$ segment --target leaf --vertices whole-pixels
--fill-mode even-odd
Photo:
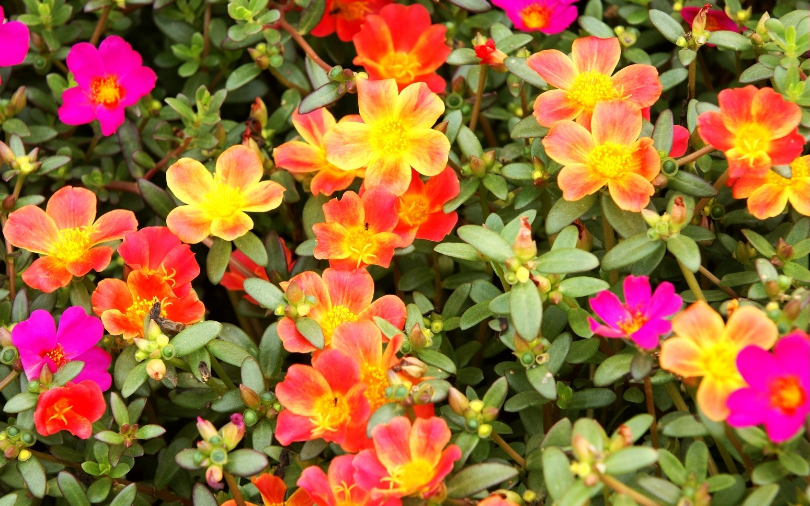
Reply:
[[[552,206],[546,219],[546,232],[550,235],[557,233],[587,212],[593,205],[596,201],[598,195],[594,194],[583,197],[576,201],[570,201],[560,198]]]
[[[654,449],[650,447],[637,447],[631,446],[609,455],[605,461],[606,471],[608,474],[619,475],[631,473],[639,470],[644,467],[651,465],[658,460],[658,452]]]
[[[599,266],[599,261],[596,256],[586,251],[574,248],[564,248],[550,251],[541,255],[536,261],[536,270],[548,274],[563,274],[586,271],[594,269]]]
[[[71,506],[90,506],[90,503],[81,484],[78,481],[72,474],[66,471],[60,471],[57,477],[57,484],[65,501]]]
[[[509,297],[509,308],[511,319],[517,333],[522,337],[528,341],[533,340],[539,333],[542,320],[542,302],[538,287],[531,281],[523,283],[518,283],[512,287]]]
[[[578,409],[592,409],[604,407],[611,405],[616,399],[616,395],[612,390],[605,388],[593,388],[580,391],[574,392],[572,399],[568,401],[567,408],[571,410]]]
[[[761,63],[756,63],[741,73],[739,80],[742,83],[752,83],[763,80],[771,79],[774,75],[774,69],[766,66]]]
[[[247,232],[247,233],[235,239],[234,243],[239,251],[243,253],[254,262],[260,266],[266,267],[268,263],[268,258],[267,251],[263,243],[256,235],[251,232]]]
[[[665,38],[674,44],[681,37],[685,34],[683,27],[667,13],[656,9],[650,9],[649,16],[651,22]]]
[[[229,264],[232,247],[230,242],[224,240],[219,238],[214,238],[214,241],[210,249],[206,258],[206,272],[208,277],[212,284],[219,284]]]
[[[663,449],[659,449],[659,464],[666,475],[672,482],[681,487],[685,483],[688,477],[686,470],[683,465],[677,457],[668,451]]]
[[[641,214],[623,210],[617,206],[609,194],[603,194],[600,200],[602,212],[612,227],[624,238],[628,238],[634,235],[647,232],[648,227]]]
[[[169,343],[175,348],[175,354],[179,357],[185,356],[206,346],[209,342],[217,337],[222,331],[223,327],[221,323],[214,321],[205,321],[193,325],[185,329],[176,335]]]
[[[579,276],[581,277],[568,278],[561,281],[558,286],[560,292],[569,297],[576,298],[592,295],[604,290],[610,289],[610,284],[602,279],[591,277]]]
[[[686,80],[688,76],[688,70],[685,68],[678,68],[666,71],[659,75],[659,80],[662,85],[662,91],[666,91],[676,86]]]
[[[325,344],[325,339],[322,328],[320,326],[316,321],[311,318],[302,317],[297,319],[295,323],[296,328],[311,345],[320,350],[322,350]]]
[[[680,488],[665,480],[646,475],[637,477],[637,481],[640,486],[663,501],[668,504],[675,504],[681,496],[681,490]]]
[[[258,451],[250,449],[241,449],[228,452],[228,460],[224,467],[225,470],[237,476],[251,476],[260,472],[269,465],[267,458],[264,454]]]
[[[341,83],[331,81],[316,89],[302,100],[298,108],[299,114],[304,115],[331,104],[338,101],[345,93],[345,86],[341,86]]]
[[[493,383],[487,391],[482,399],[485,407],[492,407],[500,409],[508,393],[508,383],[505,377],[501,377]]]
[[[134,503],[137,493],[137,483],[131,483],[122,490],[116,496],[112,501],[109,506],[130,506]]]
[[[305,9],[301,13],[297,29],[299,34],[304,35],[308,33],[318,25],[324,15],[326,7],[326,0],[311,0]]]
[[[126,378],[122,387],[121,394],[124,398],[128,397],[138,389],[146,380],[148,378],[148,374],[146,370],[146,366],[147,362],[141,362],[130,371]]]
[[[746,499],[742,504],[742,506],[768,506],[772,503],[779,493],[780,489],[780,485],[777,483],[762,486],[755,489]]]
[[[518,475],[518,471],[513,467],[508,465],[497,463],[483,463],[470,466],[466,468],[451,478],[447,484],[447,491],[448,497],[456,499],[467,497],[511,479]]]
[[[668,188],[684,193],[691,196],[702,198],[715,196],[717,193],[713,186],[702,178],[683,170],[680,170],[672,176],[668,176]]]
[[[620,243],[606,253],[602,260],[602,269],[607,271],[616,270],[635,263],[645,258],[655,252],[659,246],[659,241],[650,239],[645,233],[635,235]]]
[[[504,64],[510,72],[526,82],[534,86],[539,89],[544,90],[548,89],[548,84],[542,79],[538,73],[529,67],[528,67],[526,58],[510,56],[504,59]]]
[[[510,245],[497,233],[491,230],[475,225],[466,225],[459,228],[457,232],[458,236],[486,256],[497,262],[504,262],[509,258],[514,256]]]
[[[464,155],[468,157],[475,156],[480,158],[483,154],[483,149],[480,142],[475,134],[467,126],[462,126],[458,132],[456,140]]]
[[[148,206],[161,218],[165,220],[171,210],[176,207],[174,201],[166,191],[148,180],[140,178],[137,182],[141,196]]]
[[[670,237],[666,242],[668,250],[687,268],[693,272],[697,272],[701,264],[701,258],[700,249],[693,239],[681,234],[677,234]]]
[[[435,246],[434,251],[449,257],[472,261],[479,261],[480,258],[476,249],[470,245],[465,243],[440,243]]]
[[[709,435],[708,429],[699,421],[689,414],[684,415],[671,421],[664,425],[662,432],[664,436],[671,437],[683,438],[686,437],[700,437]]]
[[[85,363],[78,360],[72,360],[67,363],[54,374],[53,379],[54,382],[59,385],[64,385],[71,380],[78,376],[84,367]]]
[[[252,297],[263,307],[274,310],[283,302],[284,293],[277,287],[268,281],[258,278],[249,278],[244,281],[244,289],[246,293]]]
[[[442,353],[428,349],[423,349],[418,353],[418,357],[423,361],[429,365],[431,365],[445,372],[452,374],[456,373],[456,367],[452,360]]]
[[[447,58],[446,63],[450,65],[458,66],[465,65],[475,65],[479,64],[481,60],[477,57],[474,49],[470,48],[457,48],[450,53]]]
[[[243,347],[236,344],[218,339],[216,339],[209,342],[206,347],[211,354],[218,359],[236,367],[240,367],[244,360],[251,355]]]
[[[388,402],[376,409],[367,422],[367,435],[370,439],[372,430],[376,425],[388,423],[392,418],[405,415],[405,411],[401,404],[396,402]]]
[[[761,463],[755,467],[751,475],[751,481],[756,485],[765,485],[777,482],[791,473],[787,468],[785,468],[778,460]]]
[[[578,24],[587,32],[595,37],[604,38],[611,38],[615,37],[613,30],[606,24],[602,21],[594,17],[586,15],[578,17]]]
[[[33,456],[27,460],[18,462],[18,468],[30,492],[36,497],[40,499],[44,497],[47,489],[47,479],[44,468],[37,458]]]
[[[510,134],[513,139],[517,139],[538,138],[543,137],[548,134],[549,129],[540,125],[539,124],[533,115],[529,115],[518,122],[511,130]]]
[[[230,73],[226,81],[225,88],[228,91],[232,91],[244,86],[259,76],[262,69],[254,62],[241,65]],[[317,0],[313,0],[314,4]]]
[[[607,358],[598,366],[594,374],[593,380],[594,386],[603,387],[611,385],[626,375],[630,374],[630,365],[632,360],[633,354],[627,353],[620,353]]]
[[[707,42],[717,46],[718,47],[735,51],[742,52],[752,49],[752,44],[749,38],[736,32],[724,30],[717,31],[712,31]]]
[[[215,497],[205,484],[199,482],[194,484],[192,491],[193,506],[218,506],[218,502]]]
[[[444,213],[450,213],[465,203],[469,198],[473,196],[478,189],[479,185],[479,179],[473,176],[460,180],[460,187],[459,194],[448,202],[444,204],[443,209]]]
[[[558,500],[562,498],[574,482],[574,477],[570,468],[570,463],[567,456],[560,449],[555,446],[545,447],[542,458],[543,466],[543,472],[547,489],[551,497]]]
[[[541,364],[526,370],[527,379],[533,388],[545,398],[549,400],[556,400],[557,396],[556,383],[554,376],[545,364]]]
[[[483,12],[489,11],[491,8],[490,4],[484,0],[448,0],[453,4],[457,6],[470,12],[478,13]]]
[[[4,405],[3,410],[8,413],[19,413],[36,407],[40,395],[29,392],[21,392],[10,398]]]

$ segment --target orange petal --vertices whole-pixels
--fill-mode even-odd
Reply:
[[[701,409],[708,419],[717,422],[725,420],[729,413],[726,403],[729,395],[735,390],[745,385],[743,381],[726,381],[720,382],[709,376],[705,376],[702,380],[697,393],[697,401]]]
[[[317,244],[314,250],[314,255],[316,259],[341,259],[349,257],[352,253],[346,243],[347,231],[342,225],[335,223],[318,223],[313,226],[313,231],[316,237]]]
[[[284,504],[287,490],[287,486],[282,479],[269,473],[262,473],[261,475],[252,478],[251,481],[259,491],[264,503],[268,506],[278,504]]]
[[[414,459],[421,458],[435,465],[439,462],[443,450],[449,441],[451,436],[451,432],[443,419],[438,417],[434,417],[430,419],[418,419],[414,421],[409,437],[409,444],[411,456]]]
[[[396,100],[394,111],[394,116],[398,119],[409,138],[412,129],[431,129],[435,122],[443,113],[445,109],[443,101],[424,83],[415,83],[405,87]],[[439,134],[444,137],[439,131],[429,130]]]
[[[50,293],[61,287],[68,286],[73,278],[73,276],[67,269],[64,263],[53,257],[42,257],[34,261],[22,274],[22,278],[26,285],[46,293]]]
[[[591,121],[591,130],[594,142],[599,145],[609,142],[626,145],[631,145],[638,137],[642,129],[642,119],[641,110],[631,102],[623,100],[612,100],[596,104]]]
[[[553,126],[557,121],[570,120],[574,120],[584,111],[584,107],[577,101],[569,99],[568,92],[563,90],[550,90],[540,94],[535,101],[533,114],[540,125],[547,127]]]
[[[392,418],[387,424],[382,424],[378,425],[371,430],[377,457],[382,464],[390,471],[398,468],[411,462],[411,457],[408,437],[411,429],[411,424],[407,417],[401,416]]]
[[[223,152],[216,161],[216,174],[217,182],[226,184],[234,188],[244,188],[260,181],[263,174],[263,168],[261,160],[258,154],[252,149],[243,145],[234,145]]]
[[[710,111],[702,114],[698,117],[698,132],[703,141],[722,151],[727,151],[734,147],[735,135],[725,127],[724,117],[720,112],[714,111]]]
[[[549,50],[544,50],[529,57],[526,63],[533,70],[540,75],[541,78],[554,87],[564,90],[569,89],[573,84],[578,73],[574,66],[573,62],[563,53],[554,49]]]
[[[724,328],[724,324],[721,316],[705,302],[699,301],[690,306],[675,317],[672,322],[672,326],[674,333],[680,337],[692,340],[696,344],[701,347],[706,347],[719,341],[723,334]]]
[[[358,316],[373,303],[374,281],[366,269],[347,271],[328,268],[323,273],[323,283],[326,288],[331,306],[342,306]],[[302,283],[302,288],[306,289]]]
[[[610,76],[618,63],[621,55],[621,47],[617,38],[613,37],[605,39],[590,36],[577,39],[573,42],[571,55],[573,61],[573,65],[577,72],[596,72],[605,75]]]
[[[14,246],[36,253],[47,254],[53,249],[59,235],[57,227],[53,219],[41,209],[32,205],[26,205],[10,214],[3,230],[6,240]]]
[[[622,209],[628,211],[639,212],[649,204],[650,198],[655,192],[655,189],[651,183],[641,175],[634,173],[626,173],[620,178],[613,179],[607,182],[610,194],[616,204]]]
[[[589,154],[595,148],[595,143],[590,132],[580,125],[571,121],[561,121],[554,124],[547,135],[542,142],[548,156],[563,165],[567,165],[587,162]]]
[[[77,260],[66,264],[66,268],[73,276],[80,277],[88,273],[91,269],[101,273],[109,264],[113,253],[113,248],[103,246],[91,248],[86,251],[82,257]]]
[[[231,241],[244,235],[253,228],[253,221],[248,215],[243,212],[236,212],[230,216],[223,218],[215,218],[211,223],[211,235],[221,238],[227,241]]]
[[[791,187],[789,191],[789,199],[791,204],[797,212],[805,216],[810,216],[810,177],[805,177],[800,180],[795,182]]]
[[[290,283],[295,282],[307,296],[311,295],[316,298],[317,302],[311,309],[309,316],[316,320],[320,320],[321,316],[330,310],[333,304],[330,293],[330,289],[323,278],[313,271],[306,271],[297,275],[290,280]],[[324,279],[329,270],[327,268],[324,272]]]
[[[372,80],[360,78],[356,80],[358,99],[359,112],[364,122],[368,124],[380,121],[385,121],[392,118],[398,99],[398,90],[396,81],[392,79]]]
[[[568,201],[577,201],[585,196],[593,194],[605,185],[607,181],[601,176],[588,168],[585,164],[573,163],[563,167],[558,174],[557,181],[558,185],[563,192],[563,198]]]
[[[381,332],[374,322],[367,320],[362,321],[344,322],[335,328],[332,339],[332,347],[357,360],[361,368],[367,364],[380,368],[382,359],[382,347],[383,341]]]
[[[611,81],[621,97],[636,104],[640,107],[648,107],[653,105],[657,101],[661,94],[663,88],[660,82],[657,69],[650,65],[638,64],[634,64],[622,69],[611,77]]]
[[[434,71],[443,65],[452,50],[446,43],[446,27],[441,24],[434,24],[429,26],[419,34],[419,38],[412,48],[410,53],[419,63],[423,73],[427,74]],[[412,31],[414,27],[400,24],[408,30]]]
[[[737,346],[741,349],[747,346],[757,346],[766,350],[771,348],[775,343],[778,335],[778,331],[775,323],[760,310],[753,306],[742,306],[735,310],[729,318],[725,330],[725,335],[737,344]]]
[[[310,189],[312,194],[316,196],[320,194],[331,196],[334,192],[346,189],[351,185],[357,175],[357,171],[344,171],[336,169],[330,167],[319,171],[313,178],[310,183]]]
[[[403,153],[404,161],[419,173],[428,176],[434,176],[440,173],[446,168],[450,146],[449,140],[443,133],[429,128],[425,129],[421,128],[407,131],[408,150]]]
[[[216,189],[213,176],[199,161],[189,158],[182,158],[169,167],[166,174],[167,186],[181,202],[188,204],[195,204],[203,202],[205,196]]]
[[[126,210],[117,209],[106,213],[98,218],[93,227],[93,230],[89,237],[91,246],[93,245],[108,241],[121,239],[126,235],[136,231],[138,227],[138,222],[133,212]]]
[[[641,176],[648,181],[652,181],[660,172],[661,164],[660,157],[656,149],[654,148],[652,138],[645,137],[638,140],[635,144],[631,162],[628,166],[628,170]]]
[[[660,359],[661,367],[669,371],[684,377],[696,377],[703,376],[706,371],[702,364],[702,355],[700,347],[693,341],[689,339],[678,337],[673,337],[664,341],[661,346],[661,352]]]
[[[728,163],[729,175],[732,180],[743,176],[748,173],[765,174],[772,167],[772,161],[766,152],[759,151],[751,156],[743,155],[737,148],[733,148],[725,152]]]
[[[369,165],[366,170],[365,185],[368,188],[380,186],[385,188],[396,195],[401,195],[406,191],[410,182],[411,174],[409,163],[400,156],[394,155],[383,157]]]
[[[297,108],[293,111],[292,118],[292,122],[296,130],[306,142],[313,146],[318,147],[322,146],[324,134],[337,123],[334,117],[327,108],[323,107],[303,115],[299,114]]]
[[[167,225],[172,232],[180,238],[184,243],[195,244],[200,242],[208,236],[211,232],[212,219],[205,212],[198,208],[193,206],[181,206],[171,210],[166,219]]]
[[[329,166],[323,149],[300,141],[289,141],[273,149],[273,158],[277,166],[285,169],[292,173],[306,173],[325,169]]]
[[[295,364],[289,367],[285,379],[276,386],[275,392],[281,404],[292,413],[302,416],[311,416],[316,414],[316,401],[320,398],[331,394],[332,389],[322,375],[312,367]]]
[[[786,101],[783,96],[771,88],[762,88],[757,91],[750,106],[753,120],[771,132],[771,138],[776,139],[786,136],[798,126],[802,115],[800,107],[794,103]]]
[[[366,218],[363,203],[361,199],[355,192],[350,191],[345,193],[340,199],[334,198],[322,206],[326,223],[338,223],[344,227],[364,227],[366,223]]]
[[[390,232],[395,228],[399,218],[395,209],[397,200],[395,195],[389,191],[384,187],[379,186],[370,189],[364,193],[361,198],[365,216],[365,222],[369,231],[375,234],[379,232]]]
[[[266,212],[279,207],[283,199],[284,187],[278,183],[269,180],[251,184],[244,188],[243,193],[243,197],[246,201],[242,211],[247,212]]]
[[[324,145],[327,160],[332,164],[343,170],[354,170],[362,168],[379,155],[373,151],[371,141],[371,127],[365,123],[347,122],[342,122],[333,127],[324,137]]]
[[[767,151],[773,165],[784,165],[792,163],[796,157],[801,155],[804,145],[804,139],[795,128],[792,132],[785,136],[780,138],[771,140],[768,151]]]
[[[753,119],[751,105],[758,90],[755,86],[749,85],[742,88],[728,89],[722,90],[718,95],[718,103],[721,110],[722,119],[723,123],[728,130],[735,133],[739,127],[751,123]]]
[[[748,196],[747,204],[749,212],[757,218],[762,220],[776,216],[783,212],[788,202],[789,188],[778,185],[770,184],[765,184],[755,189]],[[747,180],[762,180],[758,178],[742,178],[735,184],[734,188],[736,191],[740,181]],[[735,197],[739,194],[734,191]],[[744,185],[743,189],[748,189]]]
[[[58,229],[70,229],[90,226],[94,221],[96,214],[96,197],[93,192],[85,188],[65,186],[53,194],[47,204],[46,211],[56,224]]]

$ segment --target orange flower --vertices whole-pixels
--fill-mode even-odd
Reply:
[[[698,132],[703,140],[725,153],[729,166],[729,174],[732,181],[748,173],[763,175],[774,165],[787,165],[800,155],[803,148],[804,141],[797,128],[801,118],[801,109],[796,104],[785,101],[781,95],[770,88],[759,89],[750,85],[743,88],[727,89],[720,92],[718,96],[720,111],[712,111],[701,114],[698,118]]]
[[[386,295],[372,302],[374,290],[374,281],[366,269],[348,271],[326,268],[321,278],[317,273],[310,271],[303,272],[290,280],[280,284],[286,293],[291,304],[305,297],[314,297],[315,303],[307,302],[308,312],[305,317],[311,318],[319,324],[324,335],[324,349],[330,349],[334,333],[346,322],[365,321],[374,322],[374,317],[381,317],[399,329],[403,328],[406,318],[406,309],[404,303],[395,295]],[[278,333],[286,350],[291,352],[308,353],[316,350],[305,337],[298,332],[293,319],[285,316],[278,323]]]
[[[762,220],[779,215],[783,212],[789,201],[797,212],[806,216],[810,216],[810,155],[794,159],[790,165],[792,174],[788,180],[770,169],[763,176],[755,173],[747,174],[737,180],[732,189],[733,196],[738,199],[747,198],[748,209],[755,217]]]
[[[259,490],[264,506],[311,506],[315,503],[303,487],[298,489],[286,500],[287,487],[283,480],[277,476],[269,473],[263,473],[259,475],[252,477],[251,481],[254,485]],[[236,506],[236,501],[232,499],[224,502],[221,506]],[[254,504],[246,501],[245,504],[249,506],[258,506]]]
[[[263,166],[257,153],[244,145],[235,145],[222,152],[216,163],[216,174],[212,175],[200,162],[190,158],[182,158],[168,169],[166,176],[168,186],[178,199],[188,205],[177,207],[170,212],[166,220],[169,229],[185,243],[197,244],[210,235],[230,241],[242,236],[253,228],[253,221],[245,212],[267,212],[279,206],[282,200],[283,187],[274,181],[260,181],[263,174]]]
[[[329,259],[331,268],[347,270],[357,269],[369,265],[377,265],[387,268],[393,256],[394,248],[402,246],[400,237],[392,232],[397,225],[398,217],[395,211],[395,195],[382,188],[377,188],[365,192],[361,198],[355,192],[346,192],[340,200],[335,198],[326,203],[323,207],[326,222],[313,225],[313,231],[318,242],[313,255],[318,259]]]
[[[425,82],[433,93],[445,92],[446,81],[435,72],[446,60],[452,49],[446,44],[446,27],[441,24],[431,24],[430,14],[424,6],[417,4],[408,6],[397,4],[388,4],[380,10],[379,15],[371,14],[366,17],[361,29],[353,38],[357,54],[353,61],[354,65],[363,65],[372,79],[395,79],[400,91],[412,83]]]
[[[276,386],[275,392],[284,409],[279,413],[275,435],[281,445],[286,446],[295,441],[305,441],[322,438],[326,441],[338,443],[346,452],[356,452],[367,447],[366,424],[371,412],[364,392],[366,385],[360,381],[360,369],[357,361],[337,350],[327,350],[312,359],[312,367],[298,364],[290,366],[284,380]]]
[[[444,111],[444,103],[423,83],[410,84],[398,95],[396,82],[392,79],[373,81],[361,78],[356,80],[358,93],[359,111],[364,123],[347,122],[337,124],[324,135],[324,143],[328,161],[343,170],[355,170],[366,167],[365,186],[370,189],[380,186],[399,196],[407,190],[411,177],[410,166],[421,174],[429,176],[437,175],[445,169],[450,148],[449,139],[443,134],[431,128]]]
[[[547,82],[558,89],[541,93],[535,102],[534,115],[541,125],[551,127],[556,121],[576,119],[582,125],[589,127],[595,106],[600,102],[613,100],[627,101],[641,108],[653,105],[659,99],[662,89],[656,68],[650,65],[636,64],[630,65],[613,74],[621,56],[621,47],[617,38],[603,39],[591,36],[577,39],[573,43],[571,57],[555,49],[542,51],[529,57],[526,63]]]
[[[594,109],[590,132],[580,125],[570,120],[557,121],[542,141],[548,156],[564,166],[559,173],[557,181],[565,200],[576,201],[597,191],[607,184],[611,196],[621,209],[637,212],[646,207],[655,190],[651,182],[660,171],[660,158],[649,137],[638,138],[642,128],[642,118],[640,110],[631,103],[619,100],[598,103]]]
[[[310,33],[317,37],[324,37],[336,32],[340,40],[344,42],[351,41],[353,36],[359,31],[368,14],[375,14],[385,5],[391,2],[391,0],[327,0],[324,14],[320,22]]]
[[[189,245],[183,244],[167,227],[145,227],[138,231],[128,234],[119,246],[117,251],[127,266],[134,270],[140,270],[147,274],[159,274],[170,286],[175,295],[179,297],[187,295],[191,289],[191,281],[199,275],[200,268]]]
[[[355,177],[363,177],[364,173],[362,169],[347,171],[340,170],[326,160],[326,154],[323,143],[323,135],[336,124],[334,117],[326,108],[321,108],[304,115],[300,115],[297,110],[293,110],[292,119],[293,125],[305,142],[295,140],[284,143],[273,150],[273,157],[277,166],[284,168],[296,176],[316,172],[310,183],[310,189],[313,195],[323,194],[328,196],[339,190],[343,190],[350,186]],[[362,122],[358,115],[349,115],[340,120]]]
[[[442,206],[459,194],[459,182],[456,173],[448,167],[438,175],[429,179],[427,183],[423,183],[418,174],[413,172],[408,190],[398,198],[396,206],[398,221],[394,231],[402,240],[402,244],[411,244],[415,238],[430,240],[436,242],[443,240],[454,228],[458,220],[457,212],[445,213]]]
[[[353,463],[356,455],[341,455],[330,461],[327,475],[319,466],[310,466],[304,469],[297,483],[302,489],[306,489],[319,506],[381,506],[381,501],[371,500],[369,492],[358,486],[355,481],[355,470]]]
[[[231,291],[244,291],[244,282],[248,277],[240,271],[235,269],[229,263],[229,268],[224,274],[220,282],[220,285]],[[256,277],[269,281],[267,270],[254,262],[246,255],[237,249],[231,253],[231,258],[239,262],[243,265]],[[288,271],[294,267],[295,262],[292,258],[292,252],[287,248],[285,240],[281,239],[281,244],[285,257]],[[257,301],[245,293],[243,297],[253,304],[259,305]]]
[[[143,337],[144,318],[155,302],[161,302],[161,316],[173,321],[188,325],[201,321],[206,309],[193,290],[183,297],[176,297],[169,286],[160,274],[148,274],[142,271],[132,271],[125,282],[118,279],[104,279],[98,285],[91,298],[93,310],[102,320],[104,326],[111,335],[122,335],[125,340],[130,341],[136,337]]]
[[[34,415],[34,422],[38,433],[44,436],[55,434],[62,430],[67,430],[73,435],[82,439],[87,439],[91,436],[93,431],[92,424],[101,418],[107,408],[100,388],[96,382],[91,380],[85,380],[78,383],[69,382],[63,387],[54,387],[42,393],[39,398]]]
[[[68,285],[74,277],[85,276],[91,269],[100,272],[106,268],[110,262],[113,251],[110,247],[97,245],[121,238],[137,229],[137,220],[131,211],[115,210],[100,216],[96,221],[96,195],[89,190],[67,186],[55,192],[49,200],[45,211],[33,205],[26,205],[10,214],[3,230],[6,240],[13,245],[43,255],[22,273],[22,279],[28,286],[47,293]]]
[[[725,402],[732,392],[746,385],[738,371],[736,361],[738,353],[747,346],[756,346],[767,350],[774,345],[778,334],[776,326],[763,312],[752,306],[742,306],[734,311],[725,325],[720,315],[705,302],[701,301],[693,304],[673,319],[672,326],[675,336],[663,341],[660,362],[663,368],[684,377],[703,377],[697,393],[697,401],[705,415],[713,421],[723,421],[729,412]]]

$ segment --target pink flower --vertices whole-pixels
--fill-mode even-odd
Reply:
[[[110,388],[112,379],[108,370],[112,357],[103,349],[96,346],[103,336],[103,326],[99,318],[87,315],[82,307],[74,306],[65,310],[60,318],[58,330],[51,314],[44,310],[35,310],[28,319],[17,324],[12,331],[12,342],[19,349],[20,357],[28,380],[38,379],[42,366],[46,365],[53,374],[70,361],[81,361],[85,364],[82,370],[73,381],[79,383],[86,379],[96,383],[103,392]]]
[[[506,14],[518,30],[525,31],[539,31],[546,34],[554,34],[562,32],[578,17],[577,9],[572,0],[493,0],[493,4],[505,10]]]
[[[776,344],[773,354],[757,346],[748,346],[739,353],[737,359],[737,367],[740,373],[749,386],[735,391],[728,397],[727,404],[730,411],[727,421],[733,427],[745,427],[764,424],[770,439],[778,443],[791,439],[801,428],[810,410],[810,338],[803,331],[796,331],[782,339]]]
[[[7,23],[3,23],[4,19],[4,10],[0,5],[0,49],[0,67],[6,67],[16,65],[22,63],[28,51],[29,45],[29,30],[27,26],[21,22],[17,21],[11,21]]]
[[[625,303],[621,302],[615,294],[607,290],[602,291],[594,298],[589,300],[591,307],[599,317],[608,326],[599,324],[595,319],[589,318],[591,329],[596,334],[612,338],[629,338],[643,349],[655,349],[658,345],[660,336],[671,332],[671,322],[665,319],[679,311],[682,305],[682,298],[675,293],[672,283],[664,282],[659,285],[652,296],[649,280],[646,276],[635,277],[631,275],[626,277],[623,283]]]
[[[343,505],[362,506],[380,505],[383,501],[371,499],[370,492],[360,487],[355,481],[355,470],[353,463],[356,456],[350,454],[336,457],[332,460],[326,473],[318,466],[312,466],[305,468],[297,483],[299,487],[307,492],[317,505],[328,506],[339,506]]]
[[[73,74],[78,86],[65,90],[62,96],[63,104],[58,110],[60,120],[69,125],[77,125],[89,123],[96,119],[100,121],[102,134],[106,136],[113,135],[124,120],[124,108],[135,104],[154,88],[157,76],[151,69],[143,66],[141,56],[128,43],[118,36],[109,36],[101,43],[98,49],[88,43],[80,43],[73,46],[67,57],[67,66]]]

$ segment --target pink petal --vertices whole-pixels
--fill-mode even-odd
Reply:
[[[590,305],[594,312],[606,323],[612,326],[616,325],[620,322],[627,320],[630,316],[627,310],[616,295],[607,290],[598,293],[595,298],[590,299]]]
[[[668,317],[676,313],[681,309],[683,302],[680,296],[675,294],[674,286],[668,282],[662,282],[655,290],[650,301],[646,314],[647,318],[663,318]]]
[[[69,308],[64,311],[60,319],[58,329],[56,335],[57,342],[59,342],[69,357],[78,356],[94,346],[100,341],[103,336],[104,330],[103,325],[100,319],[94,316],[87,315],[82,307],[75,306]]]
[[[23,62],[28,51],[30,35],[28,27],[21,22],[13,21],[3,24],[3,15],[0,11],[0,48],[2,48],[2,52],[0,52],[0,67],[4,67],[17,65]]]
[[[59,107],[58,111],[59,119],[64,123],[71,125],[79,125],[89,123],[96,119],[96,113],[91,101],[87,97],[86,92],[81,87],[77,86],[65,90],[62,95],[63,104]]]
[[[81,88],[89,91],[92,79],[96,77],[103,77],[105,74],[105,67],[97,49],[92,45],[84,41],[73,46],[68,54],[66,61],[69,70],[74,74],[74,78]]]
[[[632,308],[636,310],[646,311],[650,303],[651,295],[651,290],[648,276],[635,276],[629,275],[624,279],[623,286],[625,301],[628,308]]]

